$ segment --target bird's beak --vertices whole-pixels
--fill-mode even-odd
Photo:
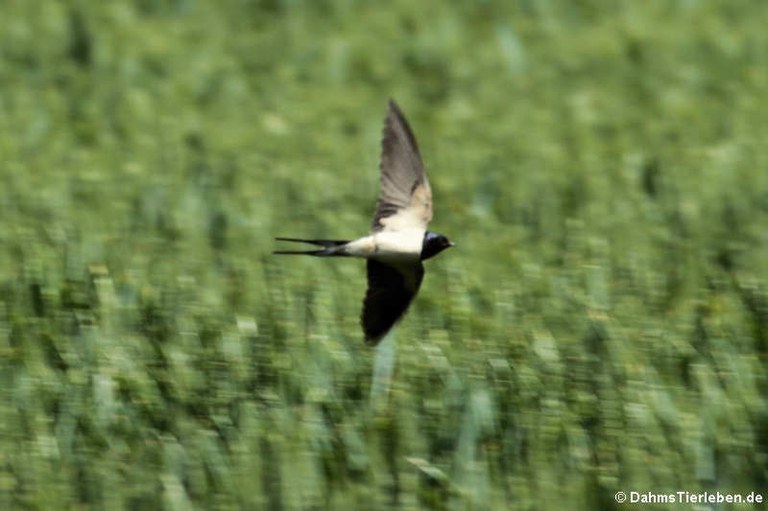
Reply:
[[[448,246],[451,247],[455,246],[455,243],[451,241],[450,240]]]

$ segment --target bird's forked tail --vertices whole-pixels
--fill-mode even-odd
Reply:
[[[312,250],[281,250],[273,251],[273,254],[278,254],[283,255],[287,254],[292,255],[309,255],[321,257],[334,256],[348,256],[342,248],[350,241],[346,240],[307,239],[288,238],[278,237],[275,240],[283,241],[307,243],[319,246],[324,248]]]

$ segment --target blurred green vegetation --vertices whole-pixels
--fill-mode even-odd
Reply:
[[[439,510],[630,509],[613,501],[615,492],[768,492],[768,101],[768,3],[751,1],[543,2],[375,2],[274,0],[0,2],[0,509],[247,509],[262,510],[378,509]],[[430,263],[421,293],[397,332],[398,360],[387,404],[372,410],[369,399],[374,351],[363,345],[357,319],[365,284],[362,262],[273,258],[274,236],[353,237],[367,231],[377,191],[379,138],[387,97],[395,97],[411,120],[431,177],[436,209],[433,227],[458,245]],[[736,504],[723,509],[766,509]]]

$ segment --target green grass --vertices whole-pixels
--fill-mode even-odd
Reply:
[[[262,510],[378,509],[441,510],[635,509],[613,501],[615,492],[768,492],[768,122],[768,4],[750,1],[546,2],[479,2],[225,1],[93,1],[1,2],[0,8],[0,509],[247,509]],[[352,237],[367,231],[376,195],[378,146],[386,99],[397,99],[415,130],[432,182],[436,211],[432,227],[458,244],[430,263],[422,291],[396,333],[399,359],[385,406],[373,407],[369,397],[374,351],[364,346],[357,320],[365,283],[362,262],[272,257],[274,236]],[[741,503],[724,509],[766,509]]]

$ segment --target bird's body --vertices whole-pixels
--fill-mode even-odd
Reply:
[[[300,251],[275,251],[274,254],[301,254],[321,257],[338,256],[358,257],[367,259],[368,288],[364,301],[361,320],[367,344],[375,345],[404,314],[420,286],[424,273],[422,262],[453,245],[445,236],[427,231],[427,226],[432,217],[432,202],[431,191],[415,139],[407,122],[394,101],[390,100],[388,114],[384,126],[382,143],[380,192],[370,234],[354,240],[340,240],[277,238],[278,240],[313,244],[323,248]]]
[[[351,255],[375,260],[386,263],[413,263],[419,261],[425,232],[417,228],[410,228],[398,231],[381,231],[350,242],[345,247],[347,252]]]
[[[291,254],[298,255],[311,255],[323,257],[334,256],[349,256],[375,260],[385,263],[397,264],[402,263],[407,264],[419,261],[424,242],[425,232],[419,229],[409,229],[401,231],[384,231],[372,234],[353,240],[336,240],[281,238],[275,238],[281,241],[302,242],[325,247],[319,250],[295,251],[275,251],[274,254],[285,255]]]

